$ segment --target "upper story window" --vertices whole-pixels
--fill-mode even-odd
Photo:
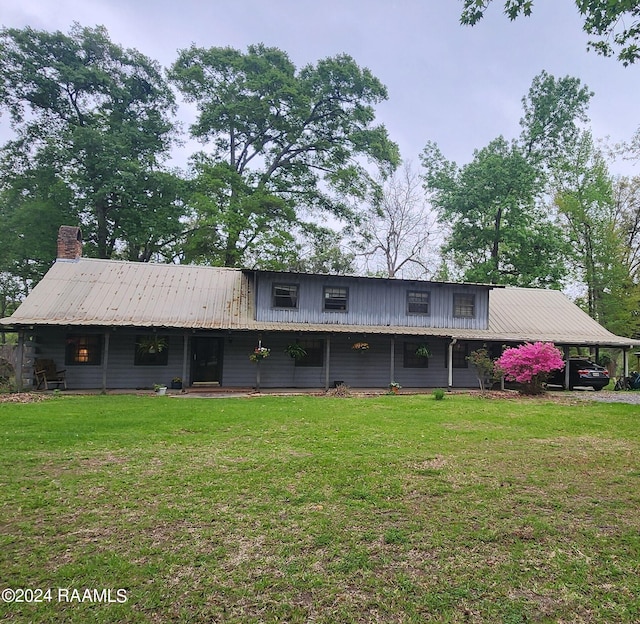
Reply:
[[[430,311],[429,307],[430,303],[430,293],[426,291],[407,291],[407,314],[414,314],[429,315]]]
[[[475,294],[459,293],[454,295],[453,302],[454,312],[454,317],[461,318],[475,318]]]
[[[334,287],[324,286],[324,311],[348,311],[348,287]]]
[[[275,308],[298,308],[298,284],[274,284],[272,290],[272,306]]]
[[[102,339],[102,335],[88,335],[77,334],[73,335],[67,335],[66,341],[65,358],[65,365],[98,365],[101,363]]]

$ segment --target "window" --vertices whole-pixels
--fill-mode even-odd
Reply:
[[[452,368],[468,368],[469,364],[467,358],[469,351],[468,344],[463,342],[458,342],[453,345],[452,358]]]
[[[306,351],[306,355],[300,358],[295,359],[295,367],[322,367],[324,362],[324,340],[320,339],[307,339],[305,340],[299,340],[298,344]]]
[[[454,317],[461,318],[475,318],[475,294],[454,294],[453,305],[454,303]]]
[[[421,343],[413,342],[405,342],[403,352],[403,364],[404,368],[428,368],[429,362],[429,357],[420,357],[416,355],[416,351],[421,345]]]
[[[344,287],[324,287],[324,311],[347,311],[348,297],[348,288]]]
[[[427,315],[430,313],[429,308],[430,293],[425,291],[407,291],[407,314],[418,314]]]
[[[272,291],[272,306],[275,308],[298,308],[298,285],[294,284],[274,284]]]
[[[169,343],[168,336],[161,336],[154,334],[136,336],[135,346],[134,365],[151,366],[166,366],[168,363]]]
[[[102,343],[102,335],[68,335],[66,339],[65,360],[65,365],[100,365],[101,361]]]

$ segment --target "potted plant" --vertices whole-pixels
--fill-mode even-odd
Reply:
[[[307,355],[307,351],[298,343],[293,343],[288,345],[287,345],[285,349],[285,353],[295,360],[302,359]]]
[[[398,394],[400,389],[403,387],[397,382],[393,381],[389,384],[389,390],[391,394]]]
[[[162,384],[154,384],[154,390],[157,394],[161,396],[165,395],[167,390],[167,386]]]
[[[416,357],[421,358],[428,359],[431,355],[431,353],[429,345],[425,343],[423,343],[416,348],[415,353]]]
[[[179,377],[174,377],[171,382],[171,389],[182,389],[182,379]]]

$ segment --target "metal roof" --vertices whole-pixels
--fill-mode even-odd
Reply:
[[[49,325],[160,327],[168,328],[311,332],[322,333],[393,334],[453,337],[468,340],[514,342],[552,341],[561,344],[577,345],[640,346],[640,341],[617,336],[607,331],[559,291],[521,288],[497,288],[490,290],[489,325],[488,330],[466,330],[418,327],[255,322],[253,302],[251,273],[231,268],[129,262],[81,258],[77,260],[58,260],[13,315],[0,321],[5,326]]]
[[[242,278],[242,273],[235,269],[152,263],[140,263],[82,258],[74,261],[58,260],[10,318],[1,320],[5,324],[38,325],[131,326],[190,328],[232,328],[246,326],[252,315],[247,289],[248,281]]]

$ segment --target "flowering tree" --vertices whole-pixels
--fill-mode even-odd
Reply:
[[[528,394],[540,394],[543,390],[543,385],[551,371],[563,368],[565,364],[562,352],[551,343],[536,342],[532,344],[528,343],[516,348],[510,348],[506,349],[496,363],[497,368],[503,372],[507,380],[514,381],[523,384],[522,392]]]

